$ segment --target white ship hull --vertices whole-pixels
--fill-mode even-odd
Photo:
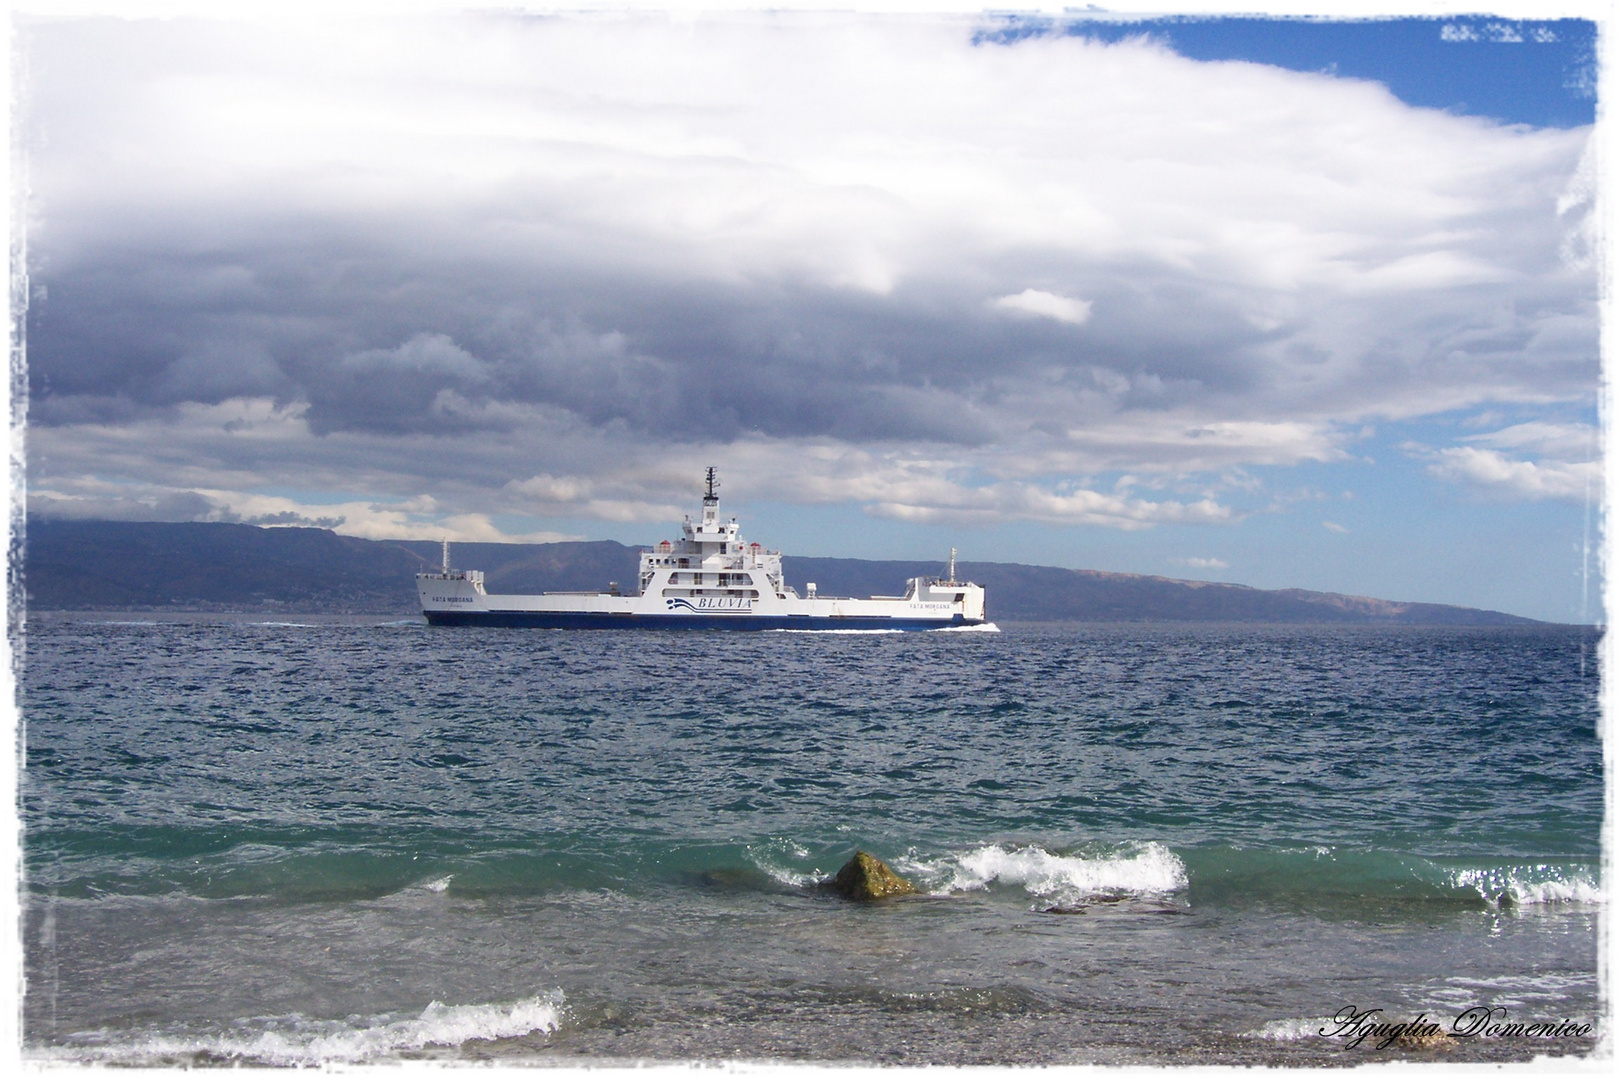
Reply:
[[[891,598],[767,597],[620,595],[605,593],[488,594],[465,574],[424,574],[416,578],[423,610],[430,624],[555,628],[628,628],[762,630],[896,629],[925,630],[984,623],[983,589],[976,585],[937,586],[913,578],[922,588],[910,597]]]
[[[925,630],[985,625],[984,589],[974,583],[954,581],[954,551],[946,579],[912,578],[902,596],[859,599],[816,596],[816,585],[806,584],[804,597],[783,580],[780,553],[741,541],[735,519],[725,522],[719,519],[714,470],[710,468],[701,521],[685,521],[682,541],[662,543],[641,555],[637,590],[631,595],[614,590],[593,593],[489,594],[480,571],[450,569],[447,544],[443,570],[416,576],[424,616],[431,624],[553,628],[631,628],[761,630],[836,630],[859,629]]]

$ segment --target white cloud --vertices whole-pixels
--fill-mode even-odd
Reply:
[[[656,502],[641,498],[603,497],[598,493],[603,486],[589,477],[554,477],[548,474],[541,474],[525,480],[510,482],[503,491],[521,495],[520,503],[527,512],[544,515],[576,517],[615,522],[667,522],[679,519],[687,511],[668,502]]]
[[[1532,499],[1555,499],[1583,500],[1596,497],[1601,491],[1601,466],[1596,462],[1529,461],[1513,459],[1498,451],[1477,447],[1450,447],[1433,451],[1435,462],[1427,468],[1430,473],[1444,480],[1464,484],[1500,495]]]
[[[1030,288],[1018,294],[1003,296],[992,301],[993,306],[1004,311],[1047,318],[1075,325],[1082,325],[1091,317],[1092,302],[1062,296]]]
[[[163,520],[242,523],[274,527],[309,527],[330,529],[340,534],[370,539],[450,540],[461,542],[547,543],[584,538],[551,530],[511,531],[502,529],[485,514],[438,514],[429,499],[409,499],[393,504],[360,501],[316,502],[237,491],[168,488],[151,485],[120,485],[113,491],[108,485],[80,484],[78,493],[47,489],[28,492],[29,513],[55,518],[131,520]]]
[[[1452,288],[1474,284],[1498,283],[1508,280],[1512,273],[1507,267],[1493,264],[1449,251],[1433,251],[1403,256],[1383,265],[1346,268],[1345,287],[1349,294],[1388,292],[1401,293]]]
[[[1004,520],[1023,520],[1064,525],[1089,525],[1131,530],[1146,528],[1156,524],[1229,524],[1243,516],[1209,498],[1188,502],[1132,499],[1086,489],[1051,491],[1024,484],[1001,484],[978,488],[943,488],[931,497],[925,495],[902,501],[880,501],[870,504],[869,510],[878,516],[917,522],[957,522],[988,525]]]
[[[1602,466],[1598,459],[1598,432],[1588,424],[1535,421],[1511,425],[1496,431],[1464,436],[1465,445],[1437,448],[1414,442],[1404,447],[1409,455],[1430,461],[1427,470],[1434,477],[1496,497],[1534,500],[1553,499],[1584,501],[1602,497]]]
[[[1339,534],[1347,534],[1350,530],[1345,526],[1335,522],[1324,520],[1322,523],[1323,528],[1331,532]]]
[[[311,503],[289,498],[230,491],[200,489],[195,492],[213,503],[213,512],[200,520],[231,521],[270,524],[320,524],[341,534],[371,539],[397,539],[543,543],[576,539],[580,537],[548,531],[509,533],[497,527],[486,514],[424,515],[413,510],[410,500],[394,505],[371,502]]]
[[[1173,557],[1166,560],[1175,565],[1180,565],[1199,570],[1222,569],[1229,569],[1229,563],[1219,558],[1207,557]]]
[[[1204,420],[1191,410],[1156,412],[1144,411],[1120,414],[1099,422],[1066,430],[1064,440],[1045,451],[1024,454],[1017,465],[1028,471],[1091,471],[1107,468],[1132,468],[1147,472],[1173,471],[1202,472],[1237,465],[1290,465],[1308,461],[1345,461],[1347,435],[1329,423],[1302,421],[1242,421]]]
[[[1528,452],[1570,460],[1593,459],[1598,452],[1598,432],[1593,426],[1585,424],[1537,422],[1512,425],[1494,432],[1467,437],[1465,441],[1481,443],[1498,449]]]

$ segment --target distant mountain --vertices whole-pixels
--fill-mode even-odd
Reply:
[[[29,607],[41,609],[157,608],[234,609],[283,608],[316,611],[409,611],[415,603],[413,575],[425,567],[425,560],[400,546],[341,536],[328,530],[205,523],[164,523],[30,520],[27,524],[23,562],[24,587]]]
[[[1263,590],[1241,585],[1175,579],[1153,576],[1001,563],[958,562],[957,574],[984,586],[991,618],[1012,621],[1163,621],[1449,625],[1534,625],[1537,621],[1492,611],[1428,603],[1398,602],[1297,589]],[[897,592],[911,575],[944,573],[940,562],[897,562],[793,557],[784,559],[784,571],[792,582],[815,581],[821,595],[865,595]]]
[[[413,574],[440,565],[440,546],[434,542],[362,540],[325,530],[205,523],[152,523],[29,519],[22,567],[28,607],[37,610],[277,610],[311,612],[406,613],[418,611]],[[990,618],[1000,621],[1131,621],[1482,625],[1532,625],[1535,621],[1502,613],[1444,605],[1390,601],[1294,589],[1277,590],[1148,576],[1001,563],[959,563],[958,575],[985,585]],[[543,544],[452,544],[454,565],[484,570],[490,592],[532,592],[606,588],[611,581],[634,587],[640,549],[608,541]],[[908,577],[943,573],[941,563],[790,557],[783,560],[787,580],[799,588],[813,580],[822,595],[897,595]]]
[[[277,609],[323,612],[407,613],[418,610],[414,574],[440,565],[440,545],[432,542],[374,541],[338,535],[328,530],[207,523],[157,523],[29,519],[23,560],[24,586],[29,607],[44,610],[163,608],[210,610]],[[611,579],[634,584],[639,549],[605,541],[540,545],[504,544],[455,544],[457,564],[485,568],[488,586],[497,592],[603,588]]]

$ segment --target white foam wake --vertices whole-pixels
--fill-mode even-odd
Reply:
[[[933,632],[939,633],[950,632],[979,632],[1000,633],[999,627],[991,621],[986,623],[943,627]]]
[[[559,1025],[561,992],[504,1004],[445,1005],[435,1000],[418,1016],[398,1020],[397,1014],[340,1021],[318,1021],[296,1016],[233,1024],[239,1030],[252,1024],[272,1024],[267,1030],[186,1038],[160,1034],[124,1041],[95,1041],[72,1047],[57,1047],[41,1052],[42,1057],[68,1061],[145,1065],[193,1063],[202,1058],[224,1059],[240,1064],[303,1066],[374,1061],[402,1052],[434,1046],[457,1046],[470,1041],[503,1039],[554,1031]]]
[[[939,894],[982,889],[994,882],[1021,886],[1032,895],[1063,901],[1077,901],[1088,897],[1134,895],[1164,895],[1186,887],[1187,871],[1181,860],[1162,844],[1149,842],[1124,853],[1091,857],[1080,855],[1055,855],[1036,845],[1017,848],[995,845],[981,847],[941,862],[897,860],[902,869],[939,882],[932,890]]]
[[[1476,890],[1484,898],[1494,903],[1506,899],[1515,905],[1536,905],[1566,903],[1600,904],[1606,902],[1606,896],[1600,885],[1586,874],[1548,865],[1526,865],[1522,866],[1456,870],[1453,880],[1457,887]]]

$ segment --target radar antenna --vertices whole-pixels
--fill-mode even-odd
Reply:
[[[710,465],[706,471],[706,492],[703,500],[705,504],[717,504],[718,500],[716,489],[718,484],[716,467]]]

